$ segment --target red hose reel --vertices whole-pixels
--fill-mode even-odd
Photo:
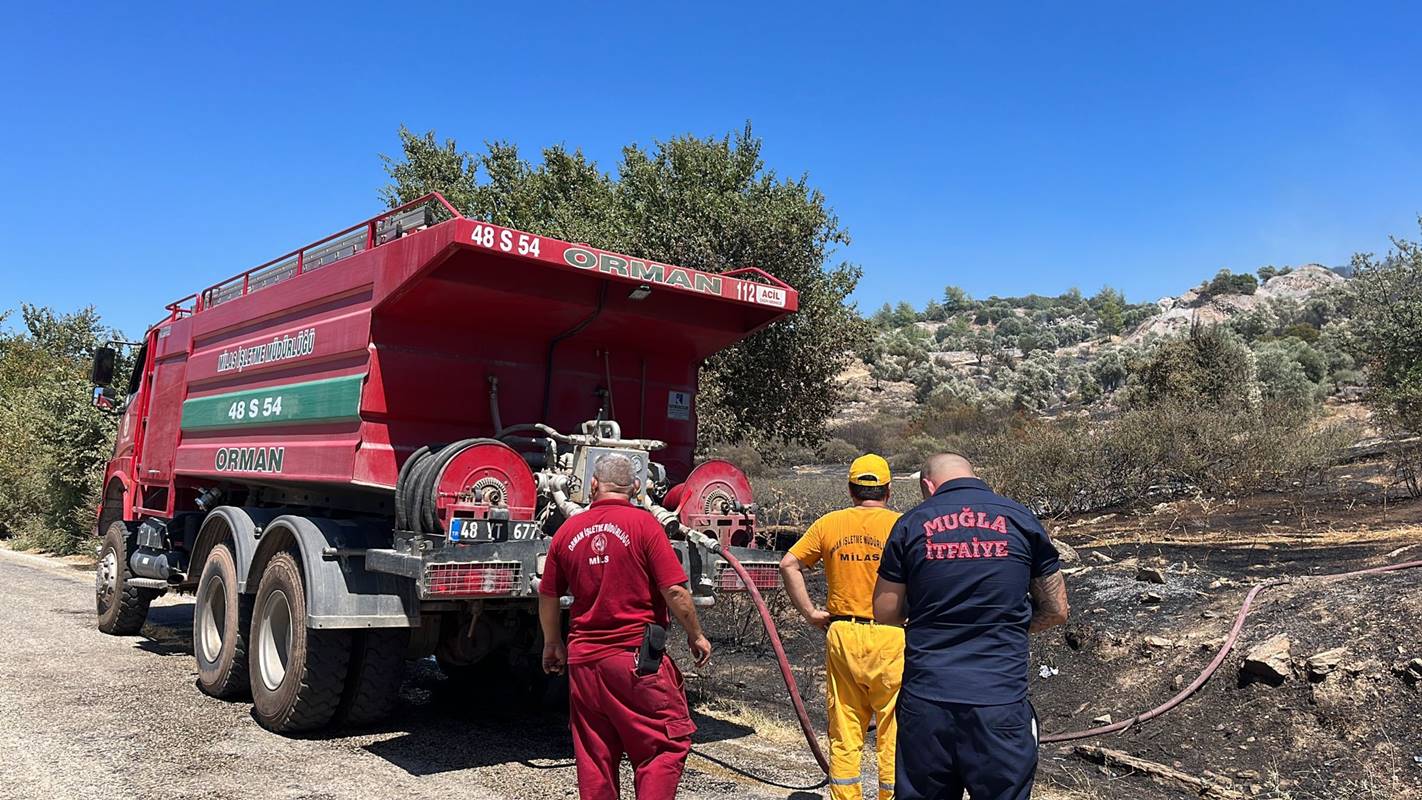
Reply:
[[[717,538],[723,546],[754,547],[755,515],[747,509],[753,500],[750,482],[742,471],[727,461],[715,459],[704,462],[694,469],[684,482],[672,488],[664,498],[663,505],[668,509],[677,511],[682,524]]]

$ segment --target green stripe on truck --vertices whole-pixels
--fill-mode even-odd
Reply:
[[[228,393],[186,400],[182,406],[181,430],[204,430],[302,422],[307,423],[328,422],[357,419],[364,374],[353,375]]]

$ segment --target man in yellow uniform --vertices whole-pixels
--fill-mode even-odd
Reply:
[[[873,593],[883,548],[899,514],[886,507],[890,492],[890,471],[885,459],[870,453],[855,460],[849,470],[848,488],[853,507],[831,512],[815,522],[781,560],[780,569],[789,598],[808,623],[827,631],[827,701],[830,744],[830,783],[832,800],[861,800],[861,753],[871,717],[876,718],[879,800],[892,800],[894,793],[896,723],[894,713],[902,676],[905,639],[902,628],[875,624],[873,613]],[[806,587],[804,572],[823,561],[829,590],[825,610],[815,609]]]

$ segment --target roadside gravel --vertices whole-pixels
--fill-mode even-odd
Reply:
[[[0,549],[0,763],[6,764],[0,791],[3,800],[41,798],[136,798],[252,800],[366,800],[389,797],[488,800],[577,797],[566,719],[556,714],[492,718],[462,702],[435,667],[417,663],[407,676],[396,715],[378,728],[302,739],[280,737],[257,727],[246,703],[217,701],[197,691],[191,647],[191,598],[160,597],[139,637],[109,637],[95,629],[91,571],[62,561]],[[695,748],[680,795],[685,798],[812,798],[821,794],[794,789],[816,785],[820,777],[807,755],[767,741],[741,724],[699,715]],[[743,777],[736,769],[751,771],[783,787]],[[624,763],[624,796],[631,797],[630,768]]]

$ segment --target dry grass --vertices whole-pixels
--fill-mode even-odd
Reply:
[[[783,719],[750,705],[727,698],[710,698],[696,704],[694,711],[721,721],[750,728],[767,741],[778,745],[804,746],[804,736],[796,721]],[[827,751],[829,743],[821,737],[821,744]]]

